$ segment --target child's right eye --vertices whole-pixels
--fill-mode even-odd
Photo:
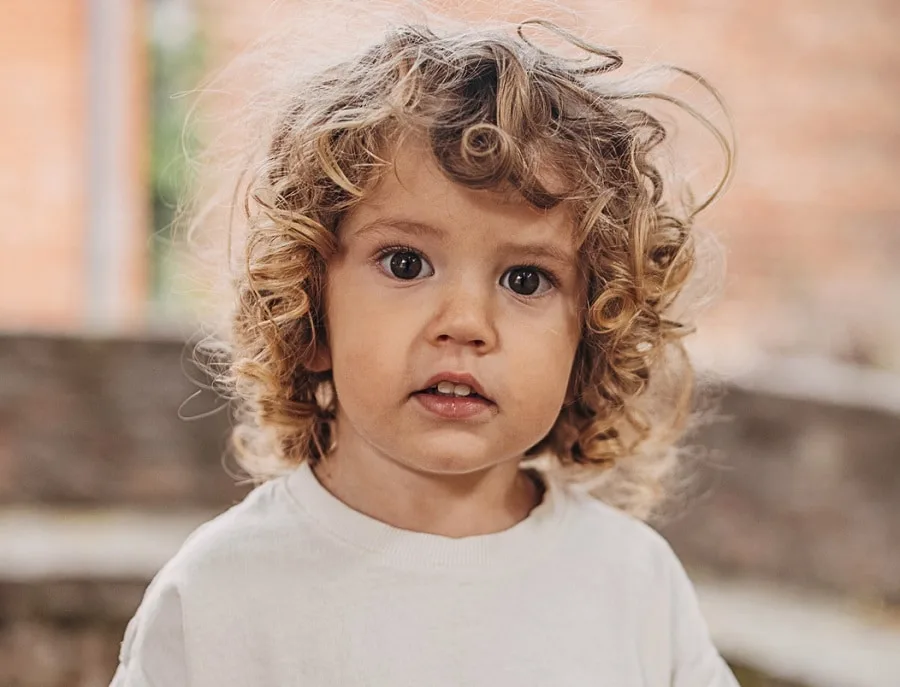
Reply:
[[[405,248],[399,249],[393,248],[382,252],[377,260],[385,272],[399,279],[406,280],[411,280],[421,277],[427,277],[434,274],[434,270],[421,254],[411,249]],[[422,274],[424,269],[427,274]]]

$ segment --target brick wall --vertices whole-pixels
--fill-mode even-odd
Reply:
[[[146,290],[148,232],[145,188],[147,149],[143,0],[93,3],[104,12],[116,6],[123,21],[110,30],[121,42],[109,38],[98,47],[96,20],[93,28],[89,0],[38,0],[5,4],[0,29],[0,88],[4,95],[0,116],[3,145],[0,149],[0,329],[51,331],[83,330],[95,318],[114,330],[133,327],[142,320]],[[117,81],[99,84],[110,75],[101,74],[91,60],[92,49],[97,63],[116,64]],[[108,291],[92,294],[91,283],[102,271],[113,275],[104,284]],[[104,215],[112,235],[97,243],[97,215]],[[101,157],[109,172],[105,185],[92,178]],[[109,312],[95,313],[102,299],[116,303]],[[99,128],[91,117],[104,119]],[[107,99],[96,97],[103,90]],[[103,154],[103,141],[110,144]]]
[[[4,17],[0,24],[0,87],[5,95],[0,120],[4,143],[0,157],[0,288],[0,323],[10,327],[29,321],[36,325],[52,322],[69,327],[78,319],[85,293],[85,276],[80,268],[85,239],[87,180],[85,175],[87,102],[85,97],[86,45],[86,9],[83,3],[61,2],[48,12],[46,2],[16,3],[4,8]]]
[[[0,506],[31,504],[96,507],[139,505],[163,508],[175,506],[217,507],[239,499],[244,492],[236,488],[220,464],[227,440],[228,420],[225,412],[191,423],[178,417],[198,415],[215,407],[217,402],[208,393],[188,402],[188,398],[199,389],[189,378],[203,379],[189,361],[190,348],[178,341],[96,340],[22,336],[0,338],[0,478]]]
[[[702,0],[609,2],[567,1],[576,18],[540,2],[506,3],[501,16],[516,20],[540,13],[556,17],[596,40],[621,48],[631,66],[663,60],[700,71],[721,90],[732,112],[740,149],[732,190],[700,221],[725,243],[729,271],[720,303],[705,315],[694,347],[711,365],[748,368],[760,351],[777,354],[803,352],[900,370],[900,321],[895,314],[900,292],[900,273],[893,267],[900,257],[900,196],[893,179],[900,148],[900,127],[896,115],[900,102],[900,41],[895,40],[900,6],[887,0],[844,3],[752,1],[714,2]],[[329,35],[328,47],[345,40],[358,4],[340,14],[340,22],[322,25],[313,3],[297,0],[272,6],[267,0],[219,2],[200,0],[197,5],[207,31],[213,63],[222,64],[264,31],[298,22],[293,34],[301,37],[303,60],[323,33]],[[680,134],[689,171],[708,181],[714,171],[713,150],[695,127],[684,125]],[[456,14],[480,18],[499,10],[492,4],[447,1],[435,3]],[[709,101],[698,102],[704,113],[713,114]]]
[[[568,21],[560,8],[548,12],[596,39],[620,47],[633,64],[663,59],[703,72],[721,89],[733,112],[741,152],[732,191],[702,220],[725,241],[730,268],[723,300],[704,318],[695,349],[712,361],[749,366],[757,352],[813,352],[900,370],[900,321],[892,314],[900,289],[900,277],[893,266],[900,255],[900,196],[893,182],[894,161],[900,153],[900,131],[897,120],[900,45],[893,36],[900,9],[886,0],[845,3],[745,1],[722,3],[694,0],[603,3],[569,0],[577,19]],[[0,326],[7,328],[67,329],[84,326],[86,287],[88,18],[86,0],[66,0],[47,13],[44,3],[14,3],[0,27],[0,78],[5,92],[14,94],[0,115],[7,143],[0,155],[4,172],[0,176],[0,294]],[[305,0],[289,0],[273,5],[267,0],[195,1],[212,68],[219,66],[266,30],[298,20],[298,33],[318,25],[313,40],[328,32],[330,45],[344,39],[358,5],[323,27],[310,13],[318,6]],[[133,113],[131,135],[139,147],[147,142],[142,97],[124,92]],[[504,17],[521,18],[542,12],[546,2],[521,2],[504,5]],[[126,286],[139,301],[145,273],[142,251],[125,273],[137,282]],[[448,2],[436,4],[473,17],[493,10],[491,3]],[[138,29],[133,35],[136,54],[119,56],[141,71],[143,37]],[[137,149],[128,153],[135,184],[140,184],[144,155]],[[689,151],[700,140],[686,128],[683,138]]]

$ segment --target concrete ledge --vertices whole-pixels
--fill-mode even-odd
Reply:
[[[728,377],[730,385],[744,390],[791,399],[859,408],[894,414],[900,417],[900,375],[894,372],[849,365],[817,357],[762,358],[751,370]]]
[[[815,687],[896,687],[900,682],[900,615],[890,616],[860,609],[849,603],[753,581],[723,581],[696,577],[698,594],[716,645],[728,658],[779,678]]]
[[[89,511],[67,510],[6,509],[0,512],[0,579],[15,582],[38,582],[44,580],[75,579],[103,580],[128,579],[150,579],[177,550],[192,531],[216,514],[208,511],[189,511],[170,513],[100,510]]]

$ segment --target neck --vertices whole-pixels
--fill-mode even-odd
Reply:
[[[542,489],[528,473],[519,469],[517,461],[510,461],[468,474],[439,474],[420,472],[386,459],[366,460],[359,456],[347,456],[336,450],[313,467],[313,472],[321,484],[336,497],[355,510],[399,529],[457,538],[495,533],[509,528],[522,521],[542,499]]]

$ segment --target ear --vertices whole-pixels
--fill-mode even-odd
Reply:
[[[306,369],[312,372],[318,373],[330,370],[332,366],[330,351],[325,343],[319,343],[313,357],[308,364],[305,365]]]

